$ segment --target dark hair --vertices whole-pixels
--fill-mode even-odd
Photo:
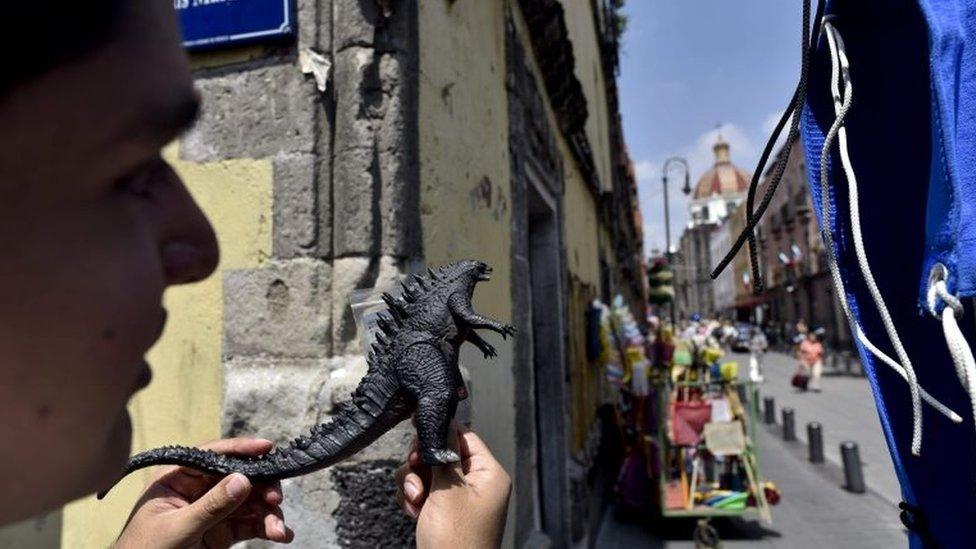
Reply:
[[[34,79],[55,68],[79,59],[92,52],[112,39],[129,0],[54,0],[45,2],[23,1],[11,2],[4,6],[4,18],[15,26],[29,31],[11,32],[0,39],[0,47],[4,52],[3,71],[0,75],[0,97],[19,86]]]

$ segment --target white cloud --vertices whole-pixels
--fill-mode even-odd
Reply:
[[[764,121],[760,129],[763,141],[761,146],[764,146],[770,135],[771,135],[784,111],[778,111],[769,114]],[[792,117],[787,122],[779,136],[773,150],[774,154],[785,142],[785,139],[789,129]],[[761,148],[760,150],[756,152],[761,152]]]
[[[659,169],[656,163],[647,160],[643,160],[635,163],[635,174],[638,181],[641,182],[648,181],[655,177],[659,176]]]

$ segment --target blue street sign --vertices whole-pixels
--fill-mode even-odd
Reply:
[[[295,28],[293,0],[173,0],[175,8],[180,18],[183,36],[183,43],[186,48],[193,50],[243,43],[277,39],[293,36]]]

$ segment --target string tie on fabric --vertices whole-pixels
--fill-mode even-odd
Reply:
[[[944,337],[955,367],[956,373],[961,385],[969,397],[973,413],[974,427],[976,427],[976,360],[971,349],[960,328],[957,320],[963,316],[964,308],[960,300],[949,292],[946,283],[949,273],[947,268],[942,263],[936,263],[930,271],[926,296],[929,311],[935,318],[941,318]],[[940,301],[942,305],[941,312],[937,311]]]
[[[912,420],[913,424],[911,450],[913,455],[920,455],[922,439],[922,417],[921,404],[923,400],[954,422],[961,423],[961,417],[941,403],[920,387],[913,367],[875,280],[865,250],[861,228],[857,181],[848,149],[847,131],[844,122],[853,102],[853,88],[849,62],[843,40],[830,17],[824,17],[821,28],[827,39],[830,52],[831,70],[830,86],[834,106],[835,120],[825,138],[820,157],[820,209],[823,222],[822,234],[827,252],[828,264],[835,290],[847,318],[862,345],[907,381],[912,400]],[[840,275],[834,248],[833,219],[829,201],[830,193],[828,161],[832,145],[837,140],[843,171],[848,183],[849,193],[849,213],[852,239],[859,269],[899,360],[892,359],[869,340],[860,324],[851,312],[844,283]]]

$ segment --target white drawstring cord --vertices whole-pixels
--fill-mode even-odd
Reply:
[[[927,298],[927,303],[930,313],[936,317],[941,317],[944,336],[949,350],[960,382],[969,397],[973,413],[974,420],[976,420],[976,360],[957,322],[957,317],[963,316],[964,308],[958,298],[949,293],[946,284],[948,272],[945,266],[940,263],[936,263],[931,270],[928,283]],[[945,304],[940,315],[936,310],[940,298]]]
[[[911,395],[913,414],[913,428],[911,450],[914,455],[920,455],[922,436],[922,417],[919,384],[910,360],[905,350],[875,281],[865,253],[861,231],[856,177],[852,168],[848,152],[846,128],[842,125],[837,130],[841,160],[849,188],[849,209],[852,234],[857,261],[866,285],[879,313],[888,336],[905,371]],[[831,85],[835,114],[842,124],[841,113],[842,105],[838,81],[833,76],[836,72],[836,65],[840,65],[840,75],[844,85],[844,102],[849,110],[853,96],[853,92],[844,42],[839,33],[829,20],[825,19],[824,24],[831,54],[832,74]],[[846,117],[846,108],[843,113]]]
[[[872,275],[864,250],[859,215],[857,185],[847,149],[847,135],[843,123],[851,104],[853,96],[848,62],[841,37],[828,18],[824,18],[823,26],[831,53],[831,90],[834,101],[835,120],[828,133],[821,151],[820,169],[821,212],[824,223],[823,233],[828,257],[828,263],[835,289],[847,319],[854,329],[856,337],[869,351],[883,361],[908,382],[913,404],[913,421],[912,454],[919,455],[921,448],[922,426],[921,403],[923,399],[955,423],[961,422],[961,417],[930,395],[920,387],[916,376]],[[832,142],[838,135],[842,162],[849,184],[849,203],[853,237],[859,265],[895,349],[904,366],[885,354],[870,341],[850,310],[843,282],[840,276],[833,245],[833,237],[829,221],[830,217],[827,160]],[[837,77],[842,78],[845,86],[842,100]]]

